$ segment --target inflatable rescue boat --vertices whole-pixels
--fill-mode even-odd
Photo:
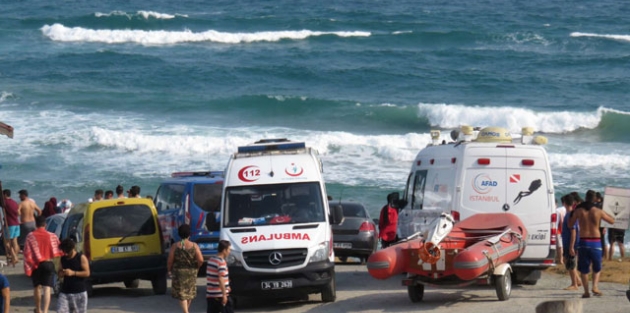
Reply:
[[[405,272],[409,278],[402,282],[410,288],[409,295],[412,301],[421,301],[424,285],[445,285],[464,286],[485,280],[496,285],[498,298],[507,301],[511,290],[510,263],[520,257],[525,248],[527,232],[522,222],[516,215],[509,213],[495,213],[477,214],[455,224],[450,214],[444,213],[431,224],[428,232],[421,238],[411,239],[378,251],[369,257],[367,267],[371,276],[378,279],[385,279]]]

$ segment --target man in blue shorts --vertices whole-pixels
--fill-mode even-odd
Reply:
[[[578,263],[578,270],[581,274],[582,283],[584,290],[583,298],[590,298],[588,276],[592,264],[593,276],[593,287],[592,291],[594,295],[601,296],[602,294],[598,287],[602,266],[602,255],[601,234],[599,228],[602,220],[614,225],[614,218],[602,210],[596,208],[594,202],[595,192],[590,193],[587,191],[586,200],[575,208],[568,223],[568,227],[573,227],[577,222],[579,226]],[[575,256],[575,250],[573,246],[570,247],[570,255]]]
[[[6,218],[8,225],[6,230],[5,235],[7,239],[6,248],[6,254],[8,259],[8,263],[15,267],[15,264],[18,263],[18,253],[19,251],[18,238],[20,235],[20,223],[18,217],[18,209],[19,205],[11,197],[11,190],[5,189],[3,192],[4,200],[6,208]]]

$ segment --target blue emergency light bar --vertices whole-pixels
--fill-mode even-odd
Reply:
[[[238,147],[238,153],[245,153],[260,152],[269,151],[292,150],[303,149],[306,147],[304,142],[291,142],[284,138],[282,139],[265,139],[257,141],[255,144],[251,145]]]
[[[223,171],[201,171],[197,172],[175,172],[171,174],[171,177],[196,177],[207,176],[212,177],[219,176],[223,176]]]

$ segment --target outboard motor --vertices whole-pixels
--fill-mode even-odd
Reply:
[[[439,244],[451,231],[454,225],[454,218],[449,214],[443,213],[431,223],[428,228],[427,233],[424,237],[425,239],[424,245],[420,248],[419,255],[421,260],[426,263],[435,264],[440,258],[441,254]]]

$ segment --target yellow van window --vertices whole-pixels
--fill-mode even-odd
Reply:
[[[145,205],[126,205],[120,206],[102,208],[95,211],[93,217],[93,236],[97,239],[125,237],[126,236],[133,236],[150,235],[156,232],[154,217],[150,208]]]

